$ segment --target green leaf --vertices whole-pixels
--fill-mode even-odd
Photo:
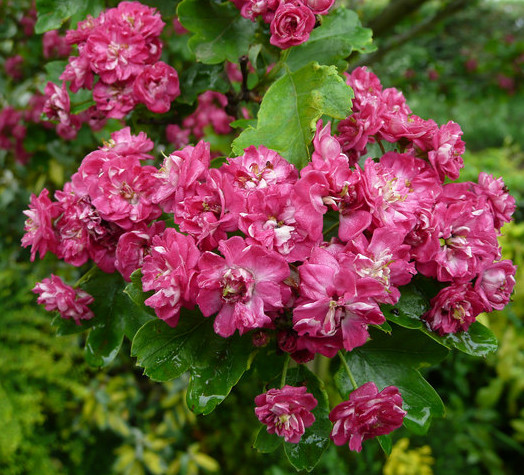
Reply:
[[[474,322],[467,332],[462,332],[441,336],[437,333],[430,330],[420,317],[430,309],[428,292],[435,293],[433,289],[426,289],[427,282],[420,280],[405,286],[401,287],[401,296],[396,306],[384,305],[382,309],[388,321],[395,323],[405,328],[418,329],[438,343],[447,348],[455,348],[470,355],[484,357],[496,351],[498,345],[495,335],[486,327],[478,322]]]
[[[95,301],[90,305],[95,317],[89,321],[93,323],[86,341],[85,351],[86,361],[93,366],[107,366],[116,356],[122,344],[125,335],[131,340],[139,328],[152,318],[137,306],[131,304],[127,295],[123,293],[125,283],[119,273],[108,274],[98,271],[93,273],[87,282],[82,286],[84,290],[94,297]]]
[[[245,129],[233,143],[234,154],[242,155],[244,149],[252,145],[263,145],[278,152],[290,162],[301,168],[306,165],[310,157],[309,146],[313,137],[317,120],[324,114],[341,120],[350,114],[352,91],[333,66],[320,66],[316,63],[311,63],[295,72],[288,71],[267,90],[259,110],[257,127]]]
[[[469,328],[467,332],[462,332],[441,336],[423,327],[421,330],[434,340],[448,348],[455,348],[469,355],[480,357],[485,357],[490,354],[496,352],[498,345],[497,339],[493,332],[481,323],[476,320]]]
[[[223,338],[215,334],[213,328],[213,319],[203,317],[196,312],[182,309],[180,321],[174,329],[161,320],[150,321],[140,329],[133,340],[132,355],[137,357],[137,364],[144,368],[144,373],[155,381],[166,381],[179,377],[188,370],[191,375],[187,396],[187,403],[190,409],[198,414],[207,414],[213,411],[216,406],[222,402],[250,365],[250,355],[253,349],[250,338],[234,335],[229,338]]]
[[[92,97],[92,91],[84,89],[76,93],[71,95],[71,109],[70,107],[71,114],[75,115],[86,110],[90,107],[96,104]]]
[[[63,23],[79,10],[82,5],[82,3],[75,0],[36,0],[36,5],[38,14],[34,32],[41,34],[47,31],[59,28],[61,27]]]
[[[227,92],[229,88],[229,84],[224,75],[224,67],[222,64],[212,65],[208,65],[196,63],[180,72],[180,84],[181,96],[179,96],[178,101],[189,104],[194,103],[198,95],[208,90],[217,91],[223,93]]]
[[[273,433],[273,434],[268,433],[266,426],[262,426],[258,432],[253,446],[255,448],[262,453],[270,453],[276,450],[283,443],[284,439]]]
[[[68,61],[58,60],[56,61],[52,61],[45,64],[46,80],[52,82],[56,84],[60,84],[59,76],[63,73]]]
[[[392,385],[398,387],[404,402],[403,407],[407,414],[404,420],[404,425],[413,432],[417,434],[423,434],[427,432],[432,417],[439,417],[444,415],[444,406],[439,396],[419,372],[419,368],[440,362],[449,353],[446,349],[417,332],[395,326],[391,335],[370,329],[372,340],[361,347],[355,349],[344,356],[359,386],[372,380],[380,390]],[[343,397],[347,397],[353,388],[343,367],[335,373],[335,384]]]
[[[303,365],[297,368],[293,368],[288,371],[286,379],[286,384],[293,386],[300,386],[305,385],[308,392],[312,394],[317,399],[318,404],[312,411],[315,417],[315,422],[306,430],[298,444],[284,443],[285,452],[291,464],[298,470],[304,470],[311,471],[318,463],[322,455],[329,445],[329,436],[331,431],[332,425],[329,419],[329,405],[328,398],[323,382]]]
[[[323,17],[321,25],[313,30],[308,41],[298,46],[292,48],[286,61],[292,71],[294,71],[314,60],[325,65],[335,65],[342,69],[346,69],[347,64],[344,60],[354,51],[368,51],[372,42],[372,31],[361,26],[358,16],[355,12],[345,8],[341,8],[331,12],[328,16]]]
[[[377,440],[380,446],[386,455],[388,456],[391,454],[392,448],[392,440],[390,435],[386,433],[386,435],[377,436]]]
[[[141,269],[136,269],[131,275],[131,282],[126,285],[123,291],[131,300],[134,303],[144,311],[154,316],[156,315],[153,308],[145,305],[145,300],[152,295],[155,291],[143,292],[142,287],[142,274]]]
[[[239,56],[248,54],[249,46],[253,39],[256,27],[255,23],[240,16],[238,9],[230,2],[218,3],[208,0],[185,0],[177,7],[177,15],[182,25],[194,34],[189,40],[188,44],[190,49],[194,52],[198,61],[208,64],[216,64],[227,60],[238,63]]]

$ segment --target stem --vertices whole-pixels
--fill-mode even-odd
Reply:
[[[339,224],[339,222],[336,222],[327,229],[322,233],[326,235],[327,235],[336,228]]]
[[[282,373],[280,385],[281,388],[285,385],[286,377],[289,364],[290,360],[290,356],[289,353],[286,353],[286,357],[283,368]]]
[[[358,386],[350,369],[341,351],[339,351],[338,354],[344,367],[347,374],[352,384],[354,390],[355,390],[359,387]]]
[[[380,139],[376,139],[377,142],[382,152],[382,154],[385,154],[386,152],[384,147]]]
[[[83,283],[89,280],[94,272],[97,270],[97,266],[93,266],[84,274],[83,274],[73,286],[73,288],[77,288]]]

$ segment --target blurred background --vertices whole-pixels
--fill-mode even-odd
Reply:
[[[36,305],[32,286],[53,272],[74,283],[80,271],[57,261],[53,255],[31,264],[29,250],[19,247],[30,194],[61,188],[86,154],[97,147],[120,123],[110,121],[102,128],[83,126],[74,140],[62,140],[51,125],[41,121],[42,90],[57,61],[66,59],[69,51],[58,47],[68,25],[54,35],[35,35],[36,10],[30,1],[0,1],[0,474],[199,474],[214,473],[282,475],[295,472],[281,453],[259,454],[252,448],[254,427],[258,424],[251,405],[259,389],[241,382],[214,414],[196,417],[184,405],[186,379],[163,384],[153,383],[137,368],[126,347],[108,368],[87,367],[80,335],[56,337],[51,315]],[[520,265],[516,281],[521,281],[524,245],[524,1],[468,0],[351,0],[341,2],[358,13],[363,25],[373,29],[377,51],[349,57],[350,68],[366,64],[380,79],[384,87],[396,87],[403,92],[412,111],[423,118],[432,118],[440,124],[453,120],[461,125],[467,149],[461,180],[476,180],[481,170],[503,178],[518,204],[514,221],[503,228],[502,244],[506,257]],[[437,368],[428,368],[425,375],[441,396],[448,410],[445,419],[434,420],[427,436],[413,436],[403,429],[394,432],[394,451],[387,461],[376,442],[365,443],[361,454],[350,454],[346,447],[331,447],[313,473],[336,475],[343,473],[399,475],[454,474],[519,474],[524,460],[524,290],[518,283],[511,304],[503,311],[481,317],[500,339],[499,352],[482,361],[456,352]],[[165,54],[173,65],[187,53],[172,24],[167,25]],[[173,16],[175,1],[146,2]],[[114,6],[116,2],[89,1],[99,9]],[[212,130],[207,138],[227,147]],[[156,143],[165,142],[164,137],[155,137]]]

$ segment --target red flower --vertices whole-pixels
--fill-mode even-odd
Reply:
[[[397,387],[389,386],[379,392],[374,382],[368,382],[351,393],[348,400],[336,406],[330,413],[329,418],[334,423],[331,438],[336,445],[343,445],[349,442],[349,450],[360,452],[362,448],[362,441],[381,435],[387,434],[401,426],[406,412],[402,408],[402,398]]]

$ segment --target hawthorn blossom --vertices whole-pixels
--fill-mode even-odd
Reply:
[[[142,226],[122,234],[119,238],[116,250],[115,267],[121,274],[126,281],[130,282],[132,272],[142,267],[145,256],[150,253],[151,243],[152,238],[164,231],[165,225],[164,221],[158,221],[153,223],[150,227]]]
[[[285,441],[289,443],[298,443],[304,433],[306,428],[310,427],[315,421],[315,417],[311,411],[319,404],[314,396],[307,392],[306,386],[295,387],[286,385],[279,389],[271,389],[255,398],[255,413],[261,423],[267,426],[267,432],[271,434],[276,434],[280,437],[284,437]]]
[[[88,320],[94,317],[93,313],[88,307],[95,299],[86,292],[80,289],[76,289],[64,283],[61,278],[52,274],[50,278],[46,278],[36,284],[32,291],[39,295],[36,303],[44,304],[47,311],[53,311],[57,310],[62,318],[67,319],[73,319],[76,324],[80,325],[80,320]]]
[[[248,246],[240,236],[218,242],[218,249],[224,257],[208,251],[203,254],[199,262],[200,275],[196,278],[199,289],[197,302],[203,315],[207,317],[217,313],[214,324],[215,333],[228,338],[237,330],[242,334],[249,330],[271,325],[272,321],[266,312],[277,310],[283,307],[284,280],[289,276],[289,267],[283,258],[277,253],[255,244]]]
[[[293,311],[293,325],[298,334],[321,338],[330,337],[341,334],[344,348],[349,351],[356,347],[361,346],[366,342],[369,335],[367,328],[369,324],[381,325],[385,319],[375,298],[383,294],[384,288],[383,284],[371,277],[362,277],[358,275],[349,260],[342,260],[340,255],[333,255],[327,250],[318,247],[313,249],[310,259],[299,266],[300,284],[300,296]]]
[[[440,178],[443,182],[446,176],[453,180],[458,179],[460,170],[464,166],[462,156],[465,150],[465,144],[460,138],[463,133],[459,125],[451,121],[441,127],[434,135],[432,141],[432,149],[428,153],[428,157],[429,161],[438,174]]]
[[[453,282],[443,289],[430,301],[431,309],[422,316],[431,330],[438,332],[441,336],[462,331],[467,331],[470,326],[479,314],[486,309],[483,301],[480,295],[474,289],[470,282],[461,283],[459,282]]]
[[[227,164],[223,165],[222,169],[229,175],[234,187],[238,191],[239,199],[246,197],[252,190],[261,189],[276,185],[282,185],[286,183],[295,183],[298,176],[298,172],[295,166],[291,164],[276,152],[263,146],[250,146],[244,150],[244,154],[238,157],[228,158]]]
[[[509,222],[516,208],[515,198],[510,194],[501,177],[496,179],[491,175],[481,171],[478,178],[478,185],[474,187],[474,191],[478,195],[486,197],[490,209],[493,216],[495,229],[500,230],[504,223]]]
[[[178,75],[175,69],[163,62],[160,61],[152,65],[145,66],[141,73],[136,78],[133,84],[133,93],[138,102],[144,103],[150,111],[157,113],[164,113],[169,111],[172,101],[180,95],[179,82]]]
[[[498,310],[502,310],[510,300],[510,297],[515,285],[515,278],[516,268],[510,260],[503,260],[486,266],[479,274],[475,283],[475,290],[480,296],[487,310],[487,311]]]
[[[374,382],[367,382],[352,392],[349,396],[349,400],[341,403],[332,409],[329,416],[334,425],[330,436],[334,443],[339,446],[348,443],[350,450],[360,452],[362,448],[362,441],[378,436],[388,434],[402,425],[404,417],[407,413],[402,407],[403,402],[397,386],[388,386],[379,392]]]
[[[104,141],[104,145],[99,149],[106,152],[111,151],[122,156],[135,155],[141,160],[153,159],[152,155],[148,153],[153,149],[154,145],[153,141],[148,138],[145,132],[141,131],[137,135],[131,134],[131,130],[130,127],[126,127],[112,133],[111,132],[111,137],[108,141]]]
[[[173,327],[177,325],[182,307],[193,308],[196,294],[195,280],[197,273],[196,266],[201,254],[196,246],[193,238],[182,234],[171,228],[167,228],[164,232],[153,236],[149,248],[149,253],[144,256],[142,270],[142,281],[144,293],[152,290],[155,292],[152,296],[145,300],[145,304],[153,308],[157,316]]]
[[[60,213],[59,206],[49,200],[49,191],[44,188],[40,193],[38,197],[34,194],[31,195],[29,209],[23,212],[27,217],[24,226],[25,233],[21,242],[23,247],[31,246],[31,262],[33,262],[38,251],[41,260],[48,251],[56,253],[58,242],[58,237],[53,226],[53,221],[57,218]]]
[[[156,186],[157,180],[155,176],[156,168],[149,166],[141,166],[137,157],[131,156],[117,156],[104,162],[98,172],[98,179],[95,186],[90,187],[89,192],[92,202],[104,220],[114,222],[124,229],[129,230],[141,222],[148,223],[162,214],[160,208],[152,202],[152,194]]]
[[[301,44],[308,40],[309,36],[315,25],[315,17],[312,11],[299,1],[292,1],[290,2],[281,2],[275,12],[274,16],[271,21],[270,28],[271,34],[270,43],[282,49],[284,49]]]

